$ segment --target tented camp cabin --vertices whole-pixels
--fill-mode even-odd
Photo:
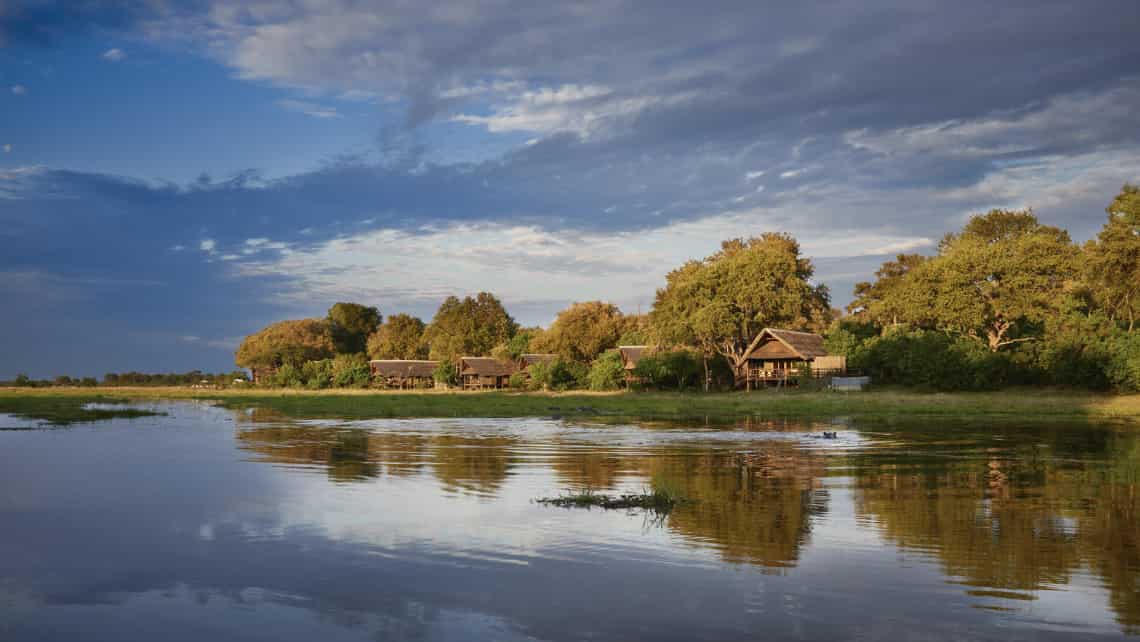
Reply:
[[[255,366],[250,368],[251,374],[251,379],[254,384],[268,384],[274,375],[276,375],[278,368],[274,366]]]
[[[415,360],[373,360],[369,362],[372,380],[377,384],[389,388],[403,389],[416,388],[429,388],[434,386],[434,371],[439,366],[439,361]]]
[[[557,358],[557,354],[549,354],[528,353],[520,355],[518,362],[518,371],[530,377],[530,368],[536,364],[543,363],[548,364],[554,362]]]
[[[461,357],[459,365],[459,376],[464,389],[499,389],[509,387],[509,377],[519,371],[517,364],[488,357]]]
[[[740,368],[735,372],[737,387],[796,384],[804,363],[808,365],[813,376],[842,375],[846,370],[846,357],[829,355],[824,345],[823,339],[819,334],[771,328],[765,328],[753,341]]]
[[[634,346],[619,346],[618,348],[625,374],[625,378],[627,382],[632,382],[638,379],[633,373],[634,369],[643,356],[649,354],[651,347],[642,345]]]

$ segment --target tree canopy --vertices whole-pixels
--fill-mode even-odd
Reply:
[[[236,366],[245,367],[278,367],[284,365],[290,365],[298,367],[305,362],[330,358],[335,354],[335,350],[328,322],[323,319],[285,320],[272,324],[255,334],[247,336],[240,345],[235,355]]]
[[[380,313],[377,308],[355,303],[338,302],[329,309],[327,315],[331,333],[338,354],[352,354],[365,352],[368,337],[376,331],[382,320]]]
[[[916,254],[898,254],[895,260],[885,262],[875,273],[875,280],[871,282],[857,282],[854,288],[854,298],[847,309],[864,319],[882,326],[899,324],[908,314],[905,303],[910,294],[904,291],[910,284],[906,277],[913,270],[927,261],[927,257]]]
[[[575,303],[560,312],[551,326],[536,342],[536,349],[546,352],[556,353],[564,359],[586,363],[591,362],[606,350],[617,346],[619,338],[631,324],[616,305],[597,301]]]
[[[518,330],[518,325],[495,296],[486,292],[481,292],[473,298],[469,296],[461,300],[455,296],[447,297],[424,332],[424,337],[429,347],[430,359],[454,360],[462,356],[480,356],[489,354],[496,346],[508,342]]]
[[[973,217],[960,233],[948,235],[940,244],[937,256],[925,261],[914,260],[905,271],[887,263],[880,271],[886,283],[870,286],[877,298],[869,299],[868,309],[920,327],[955,333],[982,341],[992,351],[1033,337],[1034,329],[1055,311],[1076,277],[1077,248],[1062,229],[1041,224],[1031,211],[993,210],[986,214]]]
[[[818,329],[826,325],[831,317],[827,287],[811,283],[814,270],[811,260],[801,256],[798,242],[786,234],[766,233],[756,238],[724,241],[720,252],[699,261],[691,261],[666,275],[666,288],[658,290],[650,318],[654,334],[664,345],[697,347],[705,356],[720,354],[727,358],[733,367],[739,367],[749,345],[764,327],[773,326],[791,329]]]
[[[425,325],[419,318],[406,314],[397,314],[389,317],[369,338],[367,344],[367,352],[372,359],[423,359],[427,357],[427,348],[423,340]]]
[[[1125,322],[1130,332],[1135,329],[1140,312],[1140,186],[1126,184],[1107,209],[1108,219],[1096,239],[1086,244],[1085,263],[1086,277],[1098,302],[1111,319]]]

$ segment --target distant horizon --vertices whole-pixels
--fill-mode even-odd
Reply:
[[[1067,229],[1077,243],[1093,237],[1105,219],[1104,209],[1125,182],[1140,182],[1139,3],[1123,0],[1088,5],[1049,0],[1020,9],[977,1],[927,7],[887,0],[844,6],[766,4],[513,6],[459,2],[412,8],[334,0],[315,7],[210,1],[106,6],[58,2],[14,2],[0,14],[0,377],[101,376],[107,372],[229,372],[239,340],[275,320],[320,316],[335,301],[353,301],[429,320],[444,297],[492,291],[521,325],[546,325],[572,301],[605,300],[630,313],[648,311],[668,269],[715,252],[721,240],[779,230],[796,236],[839,309],[851,300],[853,286],[897,253],[933,253],[941,236],[991,208],[1032,208],[1043,223]]]

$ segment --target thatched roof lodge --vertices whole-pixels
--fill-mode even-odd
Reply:
[[[385,387],[402,389],[411,388],[424,388],[434,386],[434,371],[439,366],[439,361],[417,360],[371,360],[369,364],[372,379]]]
[[[623,368],[627,371],[632,371],[643,356],[650,352],[650,347],[643,345],[637,345],[635,346],[619,346],[618,348],[623,364]]]
[[[460,358],[459,367],[459,376],[464,389],[499,389],[509,387],[509,377],[519,371],[518,365],[514,362],[504,361],[489,357],[465,357]]]
[[[737,384],[750,387],[754,383],[762,384],[794,382],[805,364],[809,366],[813,375],[842,374],[846,369],[846,357],[829,355],[824,345],[823,336],[813,333],[772,328],[764,328],[750,344],[741,366],[736,373]]]
[[[559,357],[555,354],[526,353],[519,356],[518,371],[528,375],[530,374],[530,368],[535,365],[541,363],[548,364],[553,362]]]

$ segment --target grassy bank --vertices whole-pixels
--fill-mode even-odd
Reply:
[[[45,393],[38,391],[34,394],[21,394],[12,390],[0,391],[0,413],[13,415],[18,417],[40,421],[53,425],[67,425],[73,423],[87,422],[117,418],[129,418],[155,415],[160,413],[127,407],[115,408],[87,408],[88,404],[125,404],[129,400],[123,397],[114,397],[92,393],[88,390],[82,393],[68,389],[55,394]]]
[[[841,416],[872,418],[912,417],[916,416],[1044,418],[1114,418],[1140,420],[1140,395],[1120,396],[1063,391],[1021,390],[985,393],[921,393],[895,390],[858,393],[767,391],[710,394],[690,393],[544,393],[384,392],[364,390],[313,391],[256,389],[206,390],[186,388],[111,388],[117,397],[137,399],[214,399],[231,408],[260,407],[299,417],[379,418],[384,417],[471,417],[590,416],[607,415],[653,418],[708,417],[823,418]],[[54,388],[50,389],[0,389],[0,412],[12,412],[12,404],[68,404],[74,399],[93,400],[91,389]]]

